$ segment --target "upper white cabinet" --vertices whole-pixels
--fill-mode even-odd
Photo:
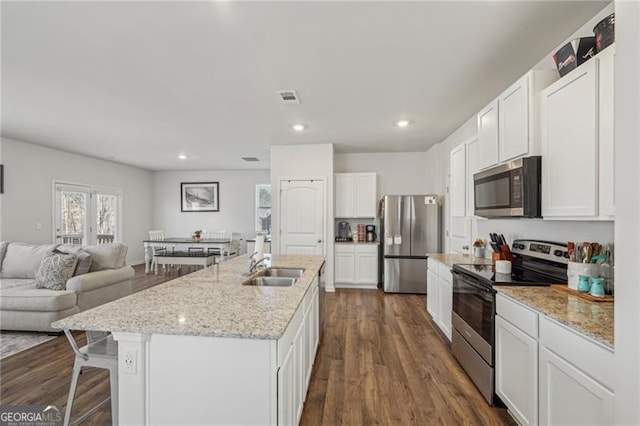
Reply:
[[[467,144],[463,143],[451,151],[450,156],[450,180],[449,193],[451,210],[450,208],[449,240],[451,251],[462,253],[469,253],[470,239],[470,220],[467,216],[467,201],[468,181],[467,158]]]
[[[541,96],[542,106],[542,214],[545,219],[595,219],[612,220],[614,215],[613,182],[613,58],[614,52],[611,46],[543,91]]]
[[[377,186],[375,173],[339,173],[335,175],[335,217],[344,218],[373,218],[377,216]]]
[[[462,217],[466,216],[466,195],[467,187],[466,148],[466,144],[462,144],[452,150],[450,156],[451,177],[450,190],[451,215],[454,216]]]
[[[477,115],[478,135],[478,170],[484,169],[509,160],[528,155],[537,155],[540,151],[540,141],[538,129],[539,115],[539,92],[558,78],[556,70],[532,70],[515,82]]]
[[[613,219],[615,214],[614,183],[614,68],[615,46],[612,45],[598,54],[599,74],[599,167],[599,216]]]
[[[492,166],[498,163],[498,141],[499,137],[498,116],[498,100],[496,99],[488,105],[477,114],[477,122],[479,151],[478,166],[482,169]]]

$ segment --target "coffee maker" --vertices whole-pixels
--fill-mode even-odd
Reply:
[[[351,237],[351,228],[349,222],[339,222],[338,225],[338,236],[339,240],[337,241],[346,241],[350,239]]]
[[[377,237],[375,230],[375,225],[366,225],[366,241],[369,242],[375,242]]]

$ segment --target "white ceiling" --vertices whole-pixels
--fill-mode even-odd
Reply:
[[[420,152],[440,141],[534,65],[606,5],[607,1],[337,2],[1,2],[2,136],[35,143],[153,170],[269,168],[269,145],[320,143],[335,143],[336,152]],[[295,89],[301,98],[301,105],[282,105],[275,91]],[[401,130],[392,123],[401,117],[412,120],[414,125]],[[296,121],[309,126],[303,134],[297,134],[289,127]],[[259,163],[243,163],[241,156],[260,157]],[[188,160],[177,160],[179,152],[188,155]]]

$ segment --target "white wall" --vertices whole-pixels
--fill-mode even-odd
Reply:
[[[153,214],[152,221],[154,229],[163,229],[166,236],[191,236],[196,229],[210,230],[241,231],[245,240],[255,236],[255,184],[270,184],[270,175],[269,170],[235,170],[231,171],[185,171],[153,172]],[[219,212],[182,212],[180,200],[182,182],[219,182]]]
[[[640,139],[640,39],[640,3],[620,0],[616,3],[615,113],[615,158],[616,172],[615,177],[616,221],[615,226],[616,260],[615,351],[616,378],[615,383],[615,424],[640,424],[640,341],[640,289],[638,283],[640,275],[640,252],[638,248],[640,241],[640,172],[638,168],[640,161],[640,150],[638,146]]]
[[[326,285],[330,292],[333,288],[333,262],[334,240],[333,230],[334,226],[334,153],[332,144],[311,144],[303,145],[271,146],[271,174],[271,180],[272,188],[278,188],[280,179],[309,178],[323,178],[326,182],[326,196],[327,204],[325,213],[326,219],[324,233],[326,265],[325,269]],[[279,253],[279,215],[278,211],[279,193],[274,191],[272,202],[272,232],[273,236],[272,253]]]
[[[144,257],[142,241],[148,237],[148,231],[151,221],[151,172],[128,166],[31,144],[3,138],[1,142],[2,160],[5,170],[5,192],[2,196],[0,231],[0,239],[40,244],[53,242],[53,205],[52,182],[56,180],[75,183],[121,188],[123,192],[122,213],[122,242],[129,247],[127,259],[129,263],[143,262]],[[42,224],[41,229],[36,229],[36,223]]]
[[[392,194],[422,194],[427,192],[427,184],[426,180],[428,167],[425,166],[427,157],[425,152],[414,152],[404,153],[360,153],[334,154],[334,173],[363,172],[377,172],[377,193],[379,197]]]

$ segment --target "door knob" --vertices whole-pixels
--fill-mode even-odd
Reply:
[[[462,246],[462,249],[465,250],[469,250],[469,245],[466,245]]]
[[[319,239],[318,238],[317,243],[322,243],[322,241],[323,240]]]

